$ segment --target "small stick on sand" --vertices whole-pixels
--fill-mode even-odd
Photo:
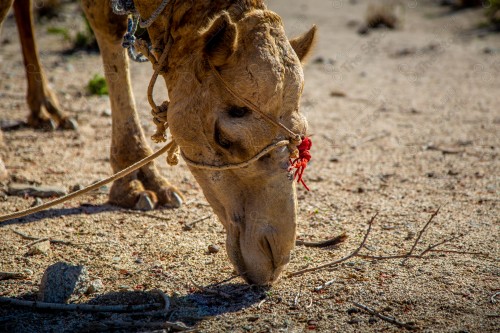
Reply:
[[[34,241],[30,243],[25,246],[29,247],[40,242],[47,241],[48,239],[51,244],[58,244],[70,246],[80,246],[93,244],[108,243],[117,243],[114,241],[110,241],[112,240],[106,241],[95,242],[83,243],[75,243],[68,241],[60,240],[49,237],[41,238],[28,235],[13,229],[10,229],[11,231],[25,239],[29,240],[33,240]]]
[[[185,224],[183,228],[183,230],[187,231],[192,230],[193,227],[198,223],[208,219],[212,216],[211,215],[207,215],[207,216],[200,218],[188,224]]]
[[[119,320],[115,321],[102,321],[90,324],[87,328],[90,331],[104,331],[125,330],[137,329],[141,328],[150,330],[151,329],[157,330],[158,329],[172,329],[177,331],[190,332],[196,332],[197,330],[186,326],[179,322],[172,322],[164,321],[156,322],[126,321]]]
[[[322,248],[336,245],[343,242],[347,239],[347,237],[346,233],[342,233],[342,234],[331,239],[323,241],[315,242],[311,242],[300,240],[296,240],[296,245],[301,246],[309,247]]]
[[[319,291],[324,289],[333,284],[336,280],[337,279],[333,279],[331,280],[326,282],[321,285],[314,288],[314,291],[318,292]]]
[[[353,252],[346,256],[342,258],[332,262],[324,264],[319,266],[301,270],[299,271],[293,272],[288,275],[288,278],[304,274],[305,273],[319,270],[325,268],[333,266],[345,261],[346,261],[353,257],[357,255],[358,253],[363,247],[369,235],[372,228],[373,223],[375,219],[378,215],[378,211],[370,220],[368,224],[368,228],[362,241],[360,245]]]
[[[498,302],[496,299],[497,296],[500,295],[500,291],[495,293],[490,297],[490,300],[493,305],[494,304]]]
[[[203,292],[205,292],[209,294],[220,296],[227,299],[230,299],[231,297],[230,295],[222,291],[217,290],[201,286],[202,285],[199,285],[192,280],[191,279],[192,284],[198,289]]]
[[[163,304],[158,303],[135,305],[112,305],[108,306],[102,305],[78,304],[49,303],[43,302],[22,300],[5,297],[0,297],[0,304],[9,304],[14,306],[27,307],[34,309],[65,311],[97,312],[117,312],[121,313],[134,312],[139,312],[161,307]]]
[[[430,252],[452,253],[459,254],[464,254],[479,255],[488,257],[487,253],[463,251],[450,249],[438,250],[437,247],[455,240],[463,236],[462,234],[456,235],[429,246],[423,250],[418,254],[414,254],[414,251],[425,231],[438,213],[440,209],[439,207],[430,217],[428,221],[420,231],[418,236],[411,248],[407,253],[394,255],[381,256],[360,254],[359,252],[363,247],[369,235],[374,220],[377,214],[373,216],[369,223],[368,229],[363,240],[357,249],[347,256],[338,260],[315,267],[302,270],[290,273],[286,278],[289,278],[309,272],[315,271],[336,265],[353,257],[357,257],[366,259],[377,260],[403,259],[402,264],[410,258],[420,259],[427,258],[425,255]]]
[[[424,226],[420,231],[412,247],[408,253],[407,257],[402,260],[401,265],[404,265],[406,261],[410,258],[413,253],[414,250],[421,238],[423,234],[434,218],[439,212],[441,207],[437,207],[439,208],[432,214],[427,222]]]
[[[381,319],[397,326],[403,328],[410,330],[414,330],[418,328],[416,327],[414,323],[410,322],[406,323],[399,321],[395,318],[390,316],[384,315],[367,306],[360,303],[354,302],[353,301],[354,306],[355,306],[371,314],[376,316]]]
[[[19,272],[0,272],[0,280],[19,279],[25,279],[29,276],[27,274]]]

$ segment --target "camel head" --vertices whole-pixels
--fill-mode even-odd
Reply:
[[[213,19],[198,34],[197,40],[184,44],[183,54],[189,50],[190,55],[178,61],[175,73],[168,81],[170,100],[168,121],[172,135],[180,147],[185,157],[196,162],[214,165],[222,165],[247,161],[274,142],[288,138],[282,129],[266,121],[231,95],[214,73],[208,63],[212,64],[226,83],[240,96],[256,105],[260,110],[298,134],[306,135],[307,121],[299,111],[299,103],[304,84],[302,62],[309,53],[315,37],[316,27],[296,39],[287,40],[280,17],[268,10],[253,10],[235,18],[233,13],[224,11]],[[222,171],[213,171],[190,166],[190,170],[199,183],[207,199],[224,226],[227,234],[226,248],[228,256],[236,269],[247,282],[260,285],[269,285],[276,281],[289,260],[295,241],[297,207],[296,186],[288,172],[290,152],[286,146],[272,151],[244,168]]]

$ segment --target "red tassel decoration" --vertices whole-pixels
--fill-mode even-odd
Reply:
[[[311,155],[310,151],[312,144],[312,140],[308,137],[304,137],[301,143],[297,146],[299,153],[299,157],[292,161],[290,158],[290,163],[289,172],[296,168],[294,175],[294,180],[302,184],[308,191],[310,190],[302,178],[308,162],[311,160]]]

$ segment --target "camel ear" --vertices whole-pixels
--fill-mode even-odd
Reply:
[[[227,12],[224,12],[214,20],[206,31],[202,33],[204,42],[204,56],[211,61],[214,66],[220,66],[226,63],[227,59],[234,53],[237,47],[237,27],[231,20]]]
[[[296,53],[300,61],[304,63],[310,54],[316,39],[315,40],[317,28],[314,24],[311,29],[307,32],[291,40],[290,39],[290,44]]]

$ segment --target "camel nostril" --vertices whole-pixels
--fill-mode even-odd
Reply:
[[[263,251],[270,260],[274,271],[275,268],[276,270],[276,265],[272,247],[270,242],[269,242],[268,238],[264,236],[261,241],[261,247]]]

